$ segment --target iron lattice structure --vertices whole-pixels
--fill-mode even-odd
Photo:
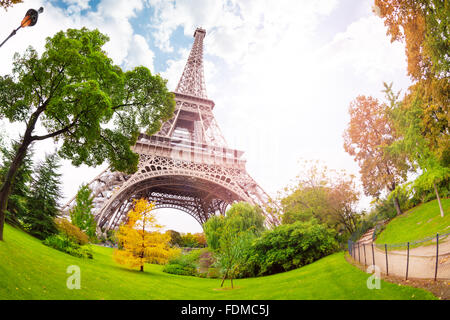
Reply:
[[[206,31],[198,27],[194,34],[194,43],[182,75],[174,93],[176,106],[173,118],[163,124],[159,132],[151,136],[141,133],[132,150],[140,155],[138,170],[132,176],[119,172],[111,172],[108,168],[88,184],[94,195],[94,212],[98,227],[103,231],[114,229],[124,220],[133,203],[133,199],[145,198],[156,203],[156,208],[172,208],[181,210],[189,214],[202,224],[212,215],[225,213],[227,206],[236,201],[245,201],[262,208],[265,215],[267,225],[278,225],[279,221],[275,212],[277,208],[270,198],[245,170],[246,161],[241,158],[244,152],[228,147],[213,114],[214,102],[207,98],[204,79],[203,64],[203,41]],[[75,196],[62,209],[66,214],[75,203]]]

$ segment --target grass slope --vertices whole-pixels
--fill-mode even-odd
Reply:
[[[432,294],[424,290],[404,286],[400,286],[382,281],[380,290],[369,290],[366,286],[368,275],[346,262],[343,253],[334,254],[302,268],[284,273],[265,277],[235,280],[235,286],[240,287],[233,290],[219,290],[220,280],[166,274],[162,272],[162,265],[146,265],[144,273],[123,268],[115,264],[112,258],[112,249],[94,246],[94,260],[79,259],[45,246],[38,240],[6,224],[5,229],[5,241],[0,243],[0,299],[178,299],[182,300],[209,299],[436,299]],[[66,271],[69,265],[78,265],[81,270],[81,289],[69,290],[66,286],[68,275]]]
[[[418,240],[441,233],[446,233],[450,232],[450,199],[441,199],[442,205],[445,213],[444,218],[440,216],[439,206],[437,200],[435,200],[419,205],[414,208],[395,218],[387,225],[385,230],[378,236],[375,242],[381,244],[388,243],[386,244],[400,243]]]

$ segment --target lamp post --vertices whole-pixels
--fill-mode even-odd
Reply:
[[[11,34],[0,44],[0,47],[10,38],[14,35],[15,35],[17,31],[21,28],[27,27],[30,26],[34,26],[37,22],[39,14],[43,12],[43,7],[41,7],[37,10],[33,9],[29,9],[26,13],[26,14],[18,28],[13,30]]]

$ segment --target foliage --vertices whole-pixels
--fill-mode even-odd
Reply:
[[[94,206],[93,203],[94,197],[88,185],[82,185],[79,189],[76,196],[76,204],[69,213],[72,223],[81,229],[85,233],[87,234],[91,241],[96,240],[96,223],[93,215],[91,211]]]
[[[53,219],[59,214],[58,203],[61,197],[61,184],[60,180],[61,174],[57,172],[60,167],[59,160],[55,153],[50,155],[46,155],[45,160],[40,162],[34,170],[34,176],[31,183],[30,190],[30,194],[28,204],[28,214],[23,217],[23,223],[27,226],[28,232],[40,239],[44,239],[53,234],[58,233]]]
[[[2,7],[6,10],[10,7],[15,4],[21,3],[24,1],[22,0],[0,0],[0,7]]]
[[[230,229],[235,233],[244,232],[248,231],[255,235],[259,235],[265,229],[264,224],[264,218],[259,208],[243,202],[234,203],[226,213],[225,217],[223,216],[214,216],[208,219],[203,225],[207,244],[210,249],[214,251],[219,249],[220,245],[220,240],[224,233],[223,230],[228,223]]]
[[[391,146],[392,154],[405,154],[412,168],[416,171],[420,168],[421,172],[412,185],[416,192],[434,188],[438,199],[440,199],[437,184],[450,180],[450,170],[449,165],[444,158],[439,158],[437,153],[431,148],[424,133],[428,128],[424,126],[423,122],[424,114],[422,96],[418,93],[408,95],[401,103],[392,92],[391,86],[384,84],[386,95],[390,102],[391,106],[391,111],[390,115],[402,137]],[[450,139],[448,135],[444,137],[449,143]],[[448,128],[448,117],[445,121]],[[441,209],[441,214],[443,217],[444,213]],[[440,127],[445,128],[444,123]]]
[[[93,255],[92,250],[85,246],[81,246],[66,235],[64,234],[55,234],[46,238],[43,242],[43,244],[76,257],[93,259]]]
[[[166,83],[159,75],[152,75],[148,69],[141,66],[125,72],[115,65],[102,48],[110,38],[96,30],[91,31],[83,28],[61,31],[46,40],[45,50],[40,57],[31,46],[23,55],[15,54],[13,65],[13,75],[0,76],[0,119],[7,118],[11,123],[26,124],[22,139],[0,189],[0,240],[3,239],[4,214],[16,172],[22,163],[28,149],[33,142],[52,139],[60,143],[59,155],[63,158],[72,160],[72,164],[76,166],[83,164],[95,166],[108,161],[112,171],[131,173],[137,171],[138,155],[129,148],[136,142],[139,133],[143,130],[149,135],[158,131],[162,122],[170,119],[173,115],[175,104],[172,93],[167,90]],[[39,136],[33,131],[37,125],[42,127],[48,132]]]
[[[195,276],[196,274],[196,270],[193,268],[189,266],[184,266],[177,264],[168,264],[164,267],[163,271],[170,274],[182,275],[191,276]]]
[[[207,242],[209,248],[214,251],[218,249],[220,244],[220,238],[222,234],[222,230],[224,223],[225,217],[216,215],[211,217],[203,224],[203,229],[204,229]]]
[[[180,246],[183,247],[198,248],[207,246],[206,245],[206,239],[203,233],[196,233],[194,234],[188,233],[184,234],[180,234]]]
[[[204,252],[201,250],[192,250],[187,253],[181,253],[172,257],[164,268],[163,271],[168,273],[182,275],[189,275],[194,276],[198,275],[197,270],[199,262],[200,255]]]
[[[170,236],[170,240],[169,243],[171,246],[175,246],[182,247],[182,241],[181,234],[178,232],[174,230],[167,230],[166,233],[167,234]]]
[[[87,235],[81,230],[76,226],[70,222],[66,219],[62,218],[56,218],[54,221],[58,230],[59,233],[64,235],[72,241],[80,245],[84,245],[88,243],[89,239]]]
[[[405,47],[408,65],[408,72],[413,82],[409,89],[409,93],[403,100],[404,108],[414,107],[416,97],[420,99],[419,107],[422,115],[417,119],[421,124],[421,132],[428,148],[445,167],[450,165],[450,145],[448,121],[449,117],[448,113],[450,84],[449,80],[450,72],[450,62],[448,54],[450,50],[449,35],[450,6],[448,1],[434,0],[376,0],[375,4],[379,7],[380,15],[384,21],[392,41],[400,41],[405,43]]]
[[[156,223],[156,218],[153,211],[154,203],[149,203],[146,199],[141,199],[136,201],[133,209],[129,211],[127,218],[127,222],[119,227],[119,231],[117,235],[121,249],[114,251],[114,259],[120,264],[126,265],[132,268],[139,267],[142,272],[144,269],[144,263],[152,263],[165,264],[171,257],[179,252],[179,250],[170,248],[169,243],[170,239],[168,234],[163,234],[157,231],[163,227]],[[153,231],[146,231],[150,229]]]
[[[337,249],[337,244],[334,238],[334,231],[313,219],[307,222],[298,221],[292,224],[281,225],[276,227],[272,230],[264,232],[263,235],[255,240],[247,252],[248,260],[241,272],[241,276],[258,276],[278,273],[294,269],[311,263],[325,256],[330,254]]]
[[[222,230],[223,234],[220,239],[218,248],[215,253],[216,262],[215,264],[220,268],[222,276],[222,281],[221,285],[222,287],[226,278],[230,279],[232,289],[233,287],[233,279],[236,278],[240,271],[246,264],[248,257],[246,253],[252,242],[256,236],[250,229],[243,231],[236,231],[234,221],[231,219],[227,219]]]
[[[22,218],[29,212],[27,207],[30,194],[30,187],[29,185],[32,179],[33,165],[32,156],[33,158],[33,150],[30,148],[16,174],[14,183],[12,187],[9,201],[7,206],[6,219],[8,222],[17,226],[22,226]],[[19,146],[19,142],[13,141],[10,148],[4,147],[0,149],[2,156],[2,164],[0,167],[0,184],[3,184],[5,178],[15,154]]]
[[[207,246],[206,237],[204,233],[195,233],[194,236],[198,245],[198,247],[205,247]]]
[[[356,211],[356,207],[359,199],[359,192],[356,186],[353,175],[348,175],[345,171],[337,172],[333,170],[329,170],[326,166],[321,166],[316,162],[306,162],[294,185],[284,189],[285,193],[280,202],[283,206],[284,212],[282,216],[282,222],[285,224],[293,223],[297,221],[307,221],[313,218],[317,219],[320,223],[324,223],[336,230],[338,235],[349,234],[354,233],[359,217]]]
[[[385,104],[372,97],[358,96],[349,106],[350,121],[347,128],[344,133],[344,150],[354,157],[360,167],[361,180],[363,185],[364,193],[369,196],[379,197],[383,190],[394,191],[397,186],[405,181],[408,168],[405,154],[401,153],[392,154],[388,149],[399,137],[389,115],[389,107]],[[394,198],[397,214],[401,214],[400,205],[397,198]]]

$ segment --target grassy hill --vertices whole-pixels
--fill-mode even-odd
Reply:
[[[435,200],[419,205],[414,208],[395,218],[387,225],[385,230],[378,236],[375,242],[377,243],[384,244],[400,243],[418,240],[441,233],[441,234],[450,232],[450,199],[441,199],[445,215],[441,217],[437,200]]]
[[[368,275],[346,262],[343,253],[336,253],[312,264],[290,272],[264,277],[236,280],[234,285],[239,288],[232,290],[219,290],[220,280],[166,274],[162,272],[162,265],[147,265],[144,273],[123,268],[112,261],[112,249],[94,246],[94,260],[79,259],[45,246],[38,240],[6,224],[5,229],[5,241],[0,243],[0,299],[178,299],[182,300],[209,299],[436,299],[432,294],[424,290],[389,283],[382,281],[380,290],[368,290],[366,284]],[[78,265],[81,270],[81,289],[69,290],[66,286],[68,275],[66,271],[69,265]]]

